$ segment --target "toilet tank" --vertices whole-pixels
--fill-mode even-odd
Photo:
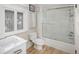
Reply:
[[[29,32],[30,40],[35,40],[37,37],[37,33],[35,32],[31,32],[30,34]]]

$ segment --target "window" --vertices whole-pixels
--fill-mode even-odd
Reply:
[[[5,32],[9,32],[14,31],[14,11],[9,10],[5,10]]]
[[[19,12],[17,12],[17,30],[19,30],[23,29],[23,13]]]

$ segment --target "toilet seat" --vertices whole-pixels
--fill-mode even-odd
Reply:
[[[44,45],[44,40],[39,38],[36,39],[32,41],[34,42],[34,43],[38,45]]]

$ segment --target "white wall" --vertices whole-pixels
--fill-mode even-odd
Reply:
[[[43,10],[41,6],[39,5],[38,9],[39,9],[37,13],[37,26],[38,36],[41,37],[42,37],[42,24],[43,14]]]
[[[27,7],[20,6],[22,5],[14,4],[16,5],[12,4],[1,4],[0,6],[2,9],[3,10],[0,9],[3,13],[1,13],[2,19],[0,21],[2,20],[1,24],[3,24],[3,25],[4,26],[0,25],[2,27],[4,32],[2,34],[1,38],[4,38],[5,36],[9,36],[15,34],[29,30],[28,29],[28,5],[25,6]],[[3,21],[5,21],[5,17],[4,12],[5,9],[10,9],[15,11],[15,13],[16,13],[18,9],[18,11],[23,11],[24,13],[24,18],[23,22],[24,20],[23,30],[18,30],[17,32],[16,27],[16,19],[15,17],[15,22],[14,26],[15,24],[14,28],[15,26],[15,31],[13,32],[7,32],[6,34],[5,29],[5,25],[4,27],[5,22]],[[15,15],[16,18],[16,14]],[[4,23],[2,23],[2,22],[3,22]],[[4,37],[2,37],[2,36],[3,36]]]
[[[0,6],[4,6],[9,8],[13,8],[16,9],[14,8],[18,9],[22,9],[26,10],[27,14],[26,16],[27,18],[24,22],[25,26],[26,29],[28,29],[24,31],[26,32],[20,32],[16,34],[18,36],[26,40],[29,40],[28,34],[29,28],[29,23],[32,23],[28,21],[30,20],[30,21],[32,20],[28,18],[33,18],[29,15],[29,8],[28,10],[29,5],[27,4],[22,5],[24,4],[3,4],[1,5]],[[28,49],[32,44],[32,43],[28,41],[27,46]],[[1,23],[2,23],[2,22],[1,21]]]

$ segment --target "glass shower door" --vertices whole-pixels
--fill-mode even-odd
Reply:
[[[44,19],[42,24],[43,28],[42,26],[43,33],[43,37],[44,37],[55,40],[60,41],[67,43],[74,44],[74,31],[73,26],[74,24],[73,23],[74,17],[73,12],[74,14],[74,10],[73,7],[67,7],[69,8],[65,8],[51,9],[47,10],[44,14]]]

